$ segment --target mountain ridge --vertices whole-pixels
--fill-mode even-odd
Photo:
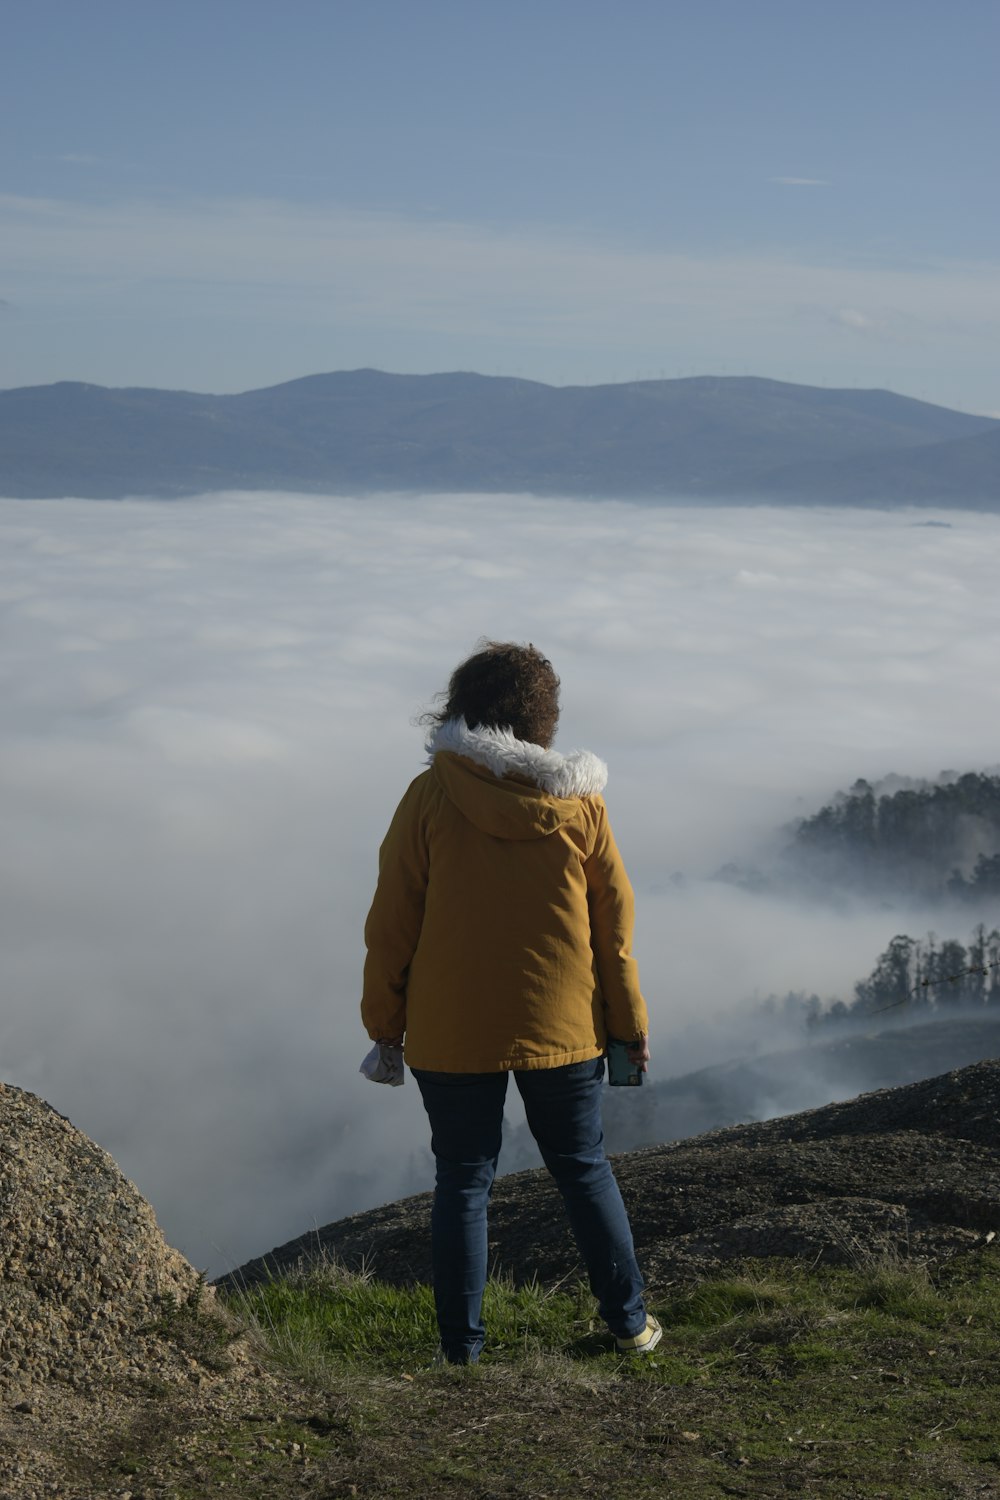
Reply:
[[[658,501],[861,504],[924,503],[1000,507],[1000,422],[884,391],[807,386],[752,376],[704,376],[592,386],[552,386],[522,378],[457,371],[413,376],[366,368],[312,374],[279,384],[224,396],[66,381],[0,391],[0,493],[17,498],[167,496],[235,489],[286,489],[331,493],[394,491],[509,492]]]

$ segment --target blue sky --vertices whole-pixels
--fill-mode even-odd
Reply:
[[[883,386],[969,410],[1000,413],[1000,195],[997,191],[999,9],[994,0],[689,1],[579,0],[419,0],[170,1],[36,0],[5,8],[0,88],[0,387],[68,379],[226,391],[259,386],[320,370],[372,365],[406,372],[464,368],[571,384],[701,373],[750,373],[817,384]]]

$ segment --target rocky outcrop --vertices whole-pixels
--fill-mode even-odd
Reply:
[[[194,1268],[165,1242],[151,1209],[109,1156],[40,1098],[0,1083],[0,1393],[52,1380],[77,1388],[125,1376],[168,1377],[178,1364],[173,1346],[155,1331],[166,1315],[200,1296],[201,1280]]]
[[[736,1260],[773,1255],[801,1256],[811,1261],[863,1263],[887,1253],[930,1260],[988,1243],[1000,1230],[1000,1060],[981,1062],[932,1079],[767,1122],[736,1126],[615,1158],[615,1168],[631,1217],[640,1261],[654,1290],[691,1280]],[[364,1262],[378,1277],[395,1282],[429,1280],[429,1194],[422,1194],[315,1230],[240,1268],[223,1281],[245,1285],[322,1252],[354,1265]],[[491,1207],[491,1257],[496,1267],[520,1280],[559,1280],[580,1268],[555,1189],[544,1170],[497,1179]]]

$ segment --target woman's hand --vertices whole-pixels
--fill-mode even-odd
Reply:
[[[648,1045],[648,1037],[643,1033],[635,1043],[629,1045],[627,1049],[628,1060],[634,1066],[638,1066],[641,1072],[647,1072],[651,1054]]]

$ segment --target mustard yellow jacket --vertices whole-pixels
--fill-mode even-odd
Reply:
[[[367,951],[361,1017],[372,1040],[405,1035],[405,1060],[413,1067],[449,1072],[485,1072],[521,1068],[549,1068],[597,1057],[604,1051],[608,1034],[630,1041],[649,1029],[632,946],[634,896],[613,838],[602,796],[607,768],[587,751],[564,757],[500,730],[469,730],[463,720],[449,720],[430,740],[431,768],[410,783],[380,849],[378,886],[365,928]]]

